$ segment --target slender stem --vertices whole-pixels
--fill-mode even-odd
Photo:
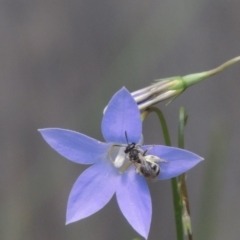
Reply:
[[[188,117],[184,108],[182,107],[181,106],[179,114],[179,118],[178,135],[178,147],[184,149],[184,129],[187,122],[187,119]]]
[[[220,72],[224,70],[230,66],[236,63],[240,62],[240,56],[239,56],[230,60],[215,68],[210,70],[198,73],[190,74],[182,77],[182,79],[184,83],[186,88],[203,80]]]
[[[177,178],[172,178],[171,181],[172,190],[173,198],[174,211],[175,215],[175,220],[176,230],[177,240],[184,240],[183,228],[182,217],[182,204],[178,186],[178,182]],[[159,109],[155,107],[151,107],[141,115],[144,120],[145,118],[148,114],[152,112],[156,113],[158,117],[162,127],[162,131],[164,136],[165,143],[167,146],[171,146],[170,136],[169,133],[166,121],[163,114],[160,109]]]
[[[172,190],[173,200],[175,216],[175,221],[177,237],[177,240],[184,240],[183,224],[182,219],[182,207],[181,198],[179,193],[178,182],[177,178],[175,177],[176,178],[172,178],[171,181]]]
[[[224,63],[218,67],[214,69],[207,71],[209,74],[209,76],[211,76],[220,72],[232,65],[240,61],[240,56],[239,56],[237,57],[236,57]]]
[[[182,201],[182,210],[183,226],[185,230],[185,234],[187,234],[189,240],[193,240],[193,234],[192,236],[191,226],[190,209],[188,195],[185,174],[181,174],[178,179],[179,183],[180,193]],[[184,148],[184,129],[187,122],[187,119],[188,117],[184,108],[182,106],[180,109],[179,119],[178,136],[178,147],[180,148]]]

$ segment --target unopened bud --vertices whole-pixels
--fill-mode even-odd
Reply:
[[[149,86],[134,92],[132,94],[135,100],[139,107],[139,110],[142,111],[146,110],[149,107],[159,102],[169,99],[174,99],[189,87],[201,81],[222,71],[228,67],[240,61],[240,56],[228,61],[216,68],[211,70],[199,73],[190,74],[183,76],[179,76],[162,79],[156,80],[153,84]]]

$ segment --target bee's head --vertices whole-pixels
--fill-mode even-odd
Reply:
[[[129,143],[124,151],[126,154],[128,153],[135,148],[136,144],[134,143],[130,143],[130,145]]]

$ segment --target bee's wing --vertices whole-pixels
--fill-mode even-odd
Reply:
[[[153,155],[148,155],[144,156],[144,157],[147,162],[151,162],[155,163],[160,162],[164,162],[166,161],[162,159],[157,156]]]

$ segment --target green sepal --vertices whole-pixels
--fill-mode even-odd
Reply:
[[[159,82],[169,80],[170,81],[175,80],[181,78],[181,76],[175,76],[166,78],[158,79],[152,80],[155,82],[152,84],[156,84],[154,83]]]

